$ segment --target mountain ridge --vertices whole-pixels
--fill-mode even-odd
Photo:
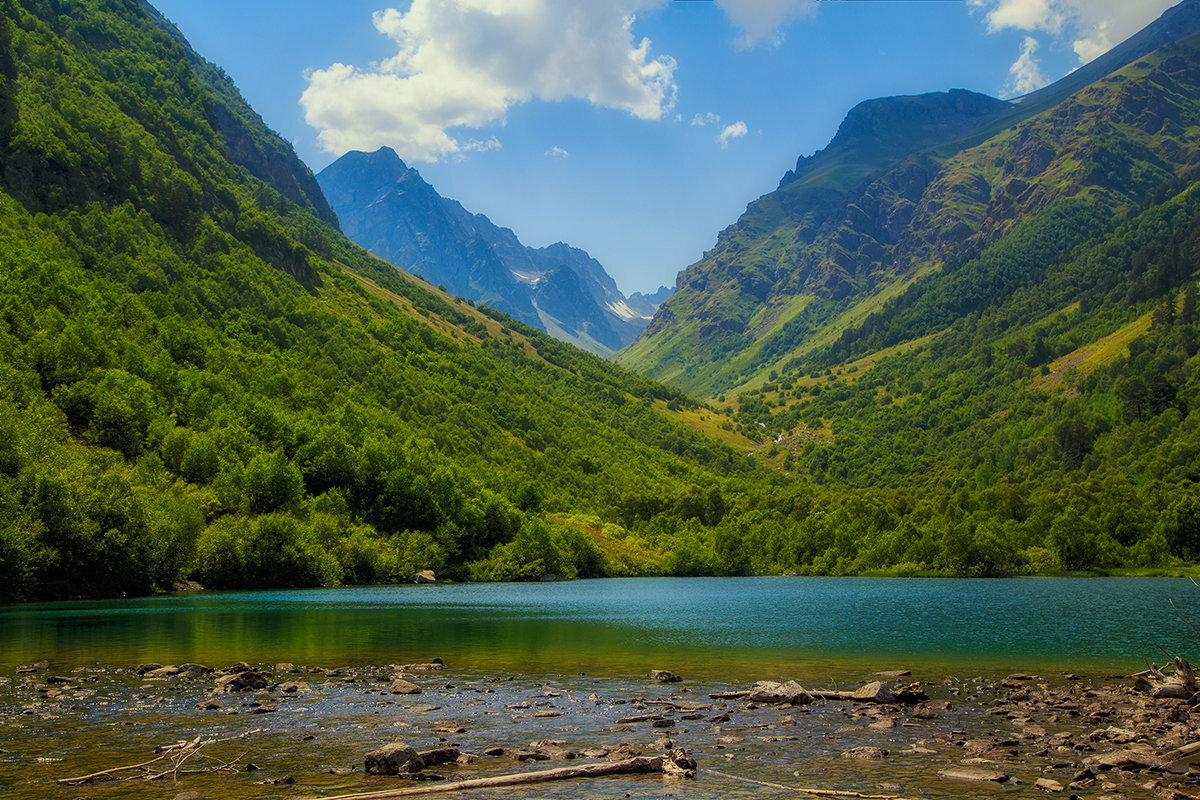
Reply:
[[[1055,196],[1074,191],[1099,192],[1117,206],[1141,200],[1139,194],[1171,172],[1160,165],[1132,180],[1142,187],[1117,197],[1102,175],[1069,174],[1067,161],[1041,140],[1048,135],[1074,136],[1078,159],[1109,169],[1127,169],[1132,156],[1119,149],[1147,134],[1135,129],[1152,121],[1125,120],[1115,108],[1116,128],[1095,131],[1085,143],[1070,128],[1091,115],[1087,100],[1077,100],[1068,119],[1037,121],[1102,79],[1067,92],[1056,106],[1032,111],[981,96],[957,95],[975,102],[980,113],[957,126],[948,126],[931,140],[902,135],[888,147],[874,149],[865,159],[856,155],[855,140],[870,139],[870,114],[917,102],[944,107],[956,92],[870,101],[855,108],[829,147],[799,162],[775,191],[753,202],[737,224],[721,232],[716,247],[681,275],[678,289],[637,341],[621,355],[621,363],[698,393],[711,395],[731,390],[747,381],[761,383],[779,360],[773,356],[803,339],[831,326],[852,325],[913,281],[962,261],[1004,233],[1005,217],[1044,207]],[[1135,42],[1162,39],[1177,42],[1189,33],[1170,28],[1173,19],[1200,26],[1198,3],[1188,0],[1134,38]],[[980,153],[989,141],[1025,175],[984,153],[982,169],[963,162],[962,153]],[[1056,186],[1029,180],[1046,168],[1056,169]],[[1005,142],[1006,131],[1024,131],[1022,141]],[[859,316],[844,317],[856,301],[865,309]],[[1146,165],[1157,164],[1170,153],[1149,154]],[[1131,97],[1121,101],[1132,108],[1146,100]],[[1142,52],[1138,47],[1121,47],[1118,54]],[[790,325],[793,331],[781,339],[780,327]],[[975,123],[981,135],[965,131]],[[1048,87],[1046,97],[1062,89]]]
[[[651,316],[635,311],[602,266],[586,252],[560,242],[541,248],[526,247],[510,229],[495,225],[486,215],[469,213],[459,202],[442,197],[390,148],[383,147],[373,153],[348,152],[317,175],[350,238],[394,264],[428,276],[434,283],[443,283],[456,294],[489,305],[529,325],[602,355],[610,356],[634,339]],[[570,270],[578,281],[563,281],[560,269]],[[554,283],[553,291],[540,286],[546,279]]]

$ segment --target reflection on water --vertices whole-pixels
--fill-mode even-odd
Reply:
[[[45,658],[61,664],[130,664],[146,661],[224,664],[238,660],[336,665],[404,663],[439,656],[462,668],[541,674],[637,674],[654,667],[668,667],[698,677],[731,680],[789,675],[808,680],[835,679],[873,667],[942,667],[958,673],[978,669],[1069,669],[1094,671],[1130,669],[1165,650],[1187,653],[1200,644],[1170,610],[1172,598],[1183,611],[1200,606],[1200,589],[1182,579],[1068,579],[954,580],[761,578],[753,579],[639,579],[540,584],[410,586],[243,593],[215,593],[130,600],[0,607],[0,668]]]

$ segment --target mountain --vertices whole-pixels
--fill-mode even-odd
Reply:
[[[349,152],[321,172],[317,178],[340,218],[342,230],[357,243],[390,262],[445,286],[452,293],[490,306],[562,340],[602,355],[612,355],[636,337],[652,316],[633,309],[600,264],[583,251],[560,243],[537,249],[524,246],[511,230],[494,225],[484,214],[471,215],[458,202],[444,198],[386,146],[373,153]]]
[[[1091,234],[1186,169],[1195,148],[1186,132],[1191,103],[1190,49],[1169,57],[1160,55],[1200,27],[1196,0],[1188,0],[1101,61],[1015,104],[961,91],[867,101],[851,111],[827,149],[799,161],[775,190],[752,203],[738,222],[721,233],[714,249],[682,273],[674,296],[662,307],[640,338],[621,355],[621,363],[691,392],[711,396],[763,385],[772,373],[824,346],[927,275],[941,281],[961,264],[1004,240],[1019,224],[1069,202],[1085,218],[1074,234]],[[1148,46],[1167,43],[1142,60]]]
[[[721,442],[746,444],[685,396],[549,337],[496,310],[479,309],[385,263],[343,237],[311,173],[248,106],[220,70],[202,60],[158,13],[142,2],[0,0],[0,351],[0,597],[15,599],[147,593],[194,579],[216,588],[404,581],[421,568],[456,578],[509,579],[675,571],[682,532],[638,540],[594,515],[616,520],[625,495],[651,493],[674,525],[700,514],[714,525],[732,497],[773,474]],[[540,272],[545,302],[565,303],[615,290],[583,253],[559,246],[526,254]],[[508,286],[503,268],[488,274],[495,243],[476,238],[463,270],[497,293]],[[426,192],[429,211],[468,228],[495,233]]]
[[[1124,569],[1181,570],[1200,560],[1200,186],[1196,186],[1200,123],[1200,37],[1167,44],[1023,120],[980,96],[950,95],[865,106],[834,151],[802,163],[776,197],[724,237],[715,275],[749,299],[757,279],[738,281],[737,247],[765,266],[786,247],[759,240],[762,230],[786,232],[788,214],[804,209],[811,226],[788,240],[797,270],[776,261],[776,278],[799,293],[774,305],[779,323],[762,343],[717,325],[704,334],[732,354],[727,368],[704,351],[684,367],[705,382],[753,381],[709,405],[544,334],[493,308],[458,299],[374,256],[340,234],[301,162],[159,14],[136,0],[0,0],[0,415],[0,597],[14,599],[143,594],[195,579],[214,589],[403,582],[425,568],[455,580],[536,580],[552,576],[782,574],[992,575]],[[477,258],[463,255],[465,273],[517,256],[540,281],[531,303],[573,303],[576,319],[594,312],[580,297],[609,297],[587,256],[558,245],[542,254],[478,225]],[[657,313],[661,331],[710,301],[694,272]],[[941,142],[898,161],[883,131]],[[431,214],[458,217],[427,194]],[[734,305],[710,304],[739,325]],[[865,179],[835,174],[846,163]]]

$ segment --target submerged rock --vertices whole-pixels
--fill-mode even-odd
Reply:
[[[654,681],[661,683],[672,683],[681,682],[683,678],[674,673],[667,670],[656,670],[650,670],[649,678]]]

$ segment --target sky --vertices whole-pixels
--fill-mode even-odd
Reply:
[[[674,284],[677,273],[699,259],[755,198],[772,191],[797,158],[825,147],[850,108],[867,99],[961,88],[1009,99],[1063,77],[1151,23],[1177,0],[393,0],[151,0],[204,57],[223,68],[258,112],[316,173],[348,151],[391,147],[442,194],[514,231],[525,244],[537,247],[563,241],[597,257],[626,294]]]

